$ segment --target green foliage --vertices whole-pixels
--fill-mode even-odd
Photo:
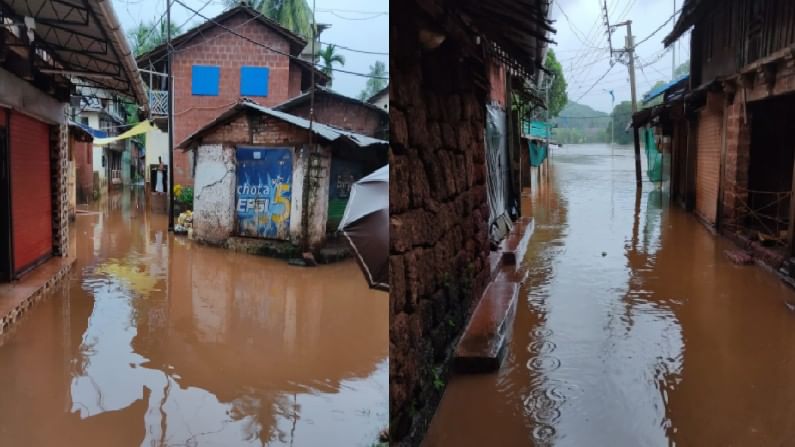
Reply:
[[[286,28],[308,40],[312,39],[312,11],[307,0],[223,0],[227,7],[235,7],[242,3],[247,3],[254,9],[260,12],[267,17],[272,19]]]
[[[174,199],[179,202],[186,205],[192,206],[193,202],[193,187],[183,187],[176,192]]]
[[[690,62],[691,61],[687,60],[675,68],[674,73],[674,77],[677,77],[685,74],[689,74],[690,70]]]
[[[613,118],[615,126],[614,133],[613,132],[614,139],[613,141],[617,144],[633,144],[633,133],[625,131],[626,127],[630,123],[632,114],[632,106],[630,101],[623,101],[615,106],[611,114]],[[611,130],[608,124],[605,132],[610,132]]]
[[[386,64],[381,61],[377,61],[372,65],[370,65],[370,70],[368,74],[370,77],[367,81],[365,89],[360,93],[359,98],[360,100],[365,101],[387,86]]]
[[[544,64],[545,68],[551,72],[554,77],[549,94],[549,104],[547,105],[549,109],[549,116],[552,118],[558,116],[566,105],[568,101],[567,91],[567,85],[560,62],[557,59],[553,50],[549,48]]]
[[[341,66],[345,66],[345,57],[342,55],[336,52],[336,46],[332,44],[324,46],[316,56],[316,63],[319,62],[322,64],[321,71],[329,77],[328,87],[331,87],[333,76],[333,67],[335,63]]]
[[[433,386],[437,391],[441,391],[445,387],[445,383],[444,378],[443,380],[441,376],[442,368],[440,367],[435,367],[432,372],[433,376]]]
[[[141,22],[127,34],[128,40],[134,55],[137,57],[151,50],[165,42],[167,39],[167,29],[165,21],[160,22],[159,26],[155,21],[145,22]],[[179,26],[171,23],[171,32],[172,38],[178,35],[182,32]]]
[[[558,116],[550,121],[556,126],[552,130],[552,137],[553,141],[566,144],[609,142],[609,134],[605,131],[605,127],[610,125],[610,117],[607,113],[595,110],[589,106],[572,101],[568,101]]]

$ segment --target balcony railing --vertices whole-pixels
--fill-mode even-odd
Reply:
[[[162,90],[149,90],[148,92],[150,109],[152,114],[156,116],[168,116],[168,91]]]

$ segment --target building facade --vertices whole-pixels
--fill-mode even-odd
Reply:
[[[342,157],[370,172],[386,164],[386,142],[350,132],[346,132],[318,123],[312,125],[314,140],[310,145],[308,120],[243,100],[217,117],[180,144],[182,148],[194,150],[196,159],[196,175],[194,185],[193,229],[196,239],[223,246],[232,236],[282,241],[313,250],[321,248],[326,240],[330,189],[330,168],[335,158]]]
[[[274,106],[296,96],[309,87],[312,64],[299,57],[306,44],[305,40],[273,21],[247,6],[240,5],[175,38],[172,44],[177,50],[173,56],[174,110],[174,144],[179,143],[243,97],[265,106]],[[156,74],[144,77],[149,86],[152,103],[168,106],[164,99],[168,88],[165,84],[166,62],[166,47],[162,45],[137,58],[139,67]],[[174,151],[174,184],[192,185],[195,172],[194,152]],[[325,84],[327,77],[316,69],[315,76],[317,84]],[[153,106],[153,112],[165,114],[165,110],[156,111]]]
[[[795,8],[786,0],[735,0],[723,2],[704,0],[687,0],[683,6],[683,12],[665,43],[670,46],[685,32],[692,29],[689,91],[682,100],[681,112],[676,117],[687,125],[687,140],[669,133],[673,151],[683,163],[673,164],[672,175],[678,185],[687,185],[683,202],[709,227],[727,236],[769,265],[792,274],[795,249],[795,203],[793,199],[793,169],[795,165],[795,145],[788,136],[788,114],[795,106],[795,89],[793,59],[795,52]]]

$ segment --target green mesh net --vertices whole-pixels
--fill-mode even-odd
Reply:
[[[644,143],[647,161],[647,169],[646,171],[648,179],[653,182],[659,182],[663,180],[663,155],[656,144],[653,130],[644,127],[641,131]]]
[[[530,165],[536,167],[541,165],[547,157],[547,151],[546,147],[544,143],[536,140],[530,140],[529,145],[529,155]]]

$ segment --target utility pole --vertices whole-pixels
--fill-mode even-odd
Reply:
[[[631,98],[631,108],[633,116],[637,111],[636,82],[635,78],[634,45],[634,39],[631,29],[632,20],[627,21],[613,25],[613,28],[620,26],[626,26],[627,32],[625,44],[625,48],[617,51],[627,54],[628,60],[628,67],[630,80]],[[636,182],[639,190],[642,186],[642,182],[639,133],[638,129],[633,124],[634,142],[635,160]],[[609,34],[613,29],[608,29]]]
[[[315,76],[315,67],[317,32],[317,28],[315,12],[316,2],[317,1],[313,0],[312,13],[312,17],[311,68],[310,110],[309,113],[309,140],[308,155],[305,161],[302,201],[302,252],[309,252],[309,224],[310,212],[309,205],[310,197],[309,190],[312,183],[310,179],[312,171],[312,161],[315,148],[313,129],[314,121],[314,104],[316,83]]]
[[[676,65],[676,43],[671,46],[672,50],[672,80],[675,79]],[[673,0],[673,19],[672,19],[675,26],[676,20],[676,0]]]
[[[169,200],[168,209],[168,231],[174,231],[174,163],[173,157],[174,149],[174,126],[173,93],[172,55],[171,40],[171,0],[166,0],[166,25],[167,29],[166,36],[167,64],[168,106],[168,127],[169,159],[168,174],[169,178],[167,187],[167,191]]]

